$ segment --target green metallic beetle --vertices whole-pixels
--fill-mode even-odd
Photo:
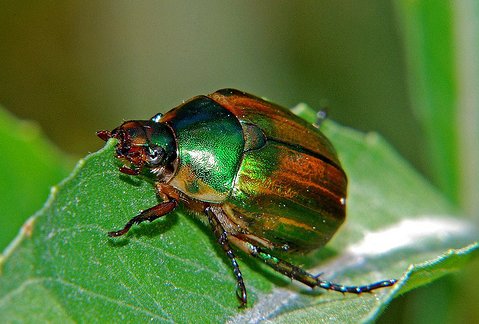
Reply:
[[[275,251],[280,253],[307,252],[325,245],[344,221],[347,185],[347,179],[331,143],[314,127],[285,109],[254,96],[232,89],[223,89],[207,96],[197,96],[164,114],[159,114],[148,120],[127,121],[112,131],[100,131],[96,134],[105,141],[111,138],[118,139],[116,156],[126,163],[119,170],[128,175],[138,175],[145,169],[155,176],[157,193],[162,202],[131,219],[121,230],[108,233],[113,237],[125,235],[133,224],[154,220],[171,212],[181,202],[190,210],[207,218],[219,243],[231,261],[237,282],[237,295],[243,307],[247,302],[247,293],[241,272],[230,244],[250,255],[260,259],[277,271],[308,286],[358,294],[393,285],[397,280],[386,280],[363,286],[345,286],[320,279],[299,267],[274,256]]]

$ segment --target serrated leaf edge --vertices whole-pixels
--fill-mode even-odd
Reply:
[[[104,147],[97,151],[89,154],[85,157],[79,160],[70,174],[56,185],[51,188],[49,196],[41,209],[40,209],[27,219],[20,229],[16,237],[12,241],[4,250],[0,256],[0,275],[2,275],[3,266],[8,259],[21,244],[26,239],[32,236],[37,218],[43,214],[52,204],[57,196],[58,192],[70,181],[77,176],[80,171],[89,160],[107,150],[114,144],[115,140],[110,140]]]

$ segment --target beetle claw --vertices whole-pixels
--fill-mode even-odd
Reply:
[[[236,292],[237,297],[240,302],[240,304],[238,308],[245,308],[247,304],[247,302],[246,291],[242,289],[242,288],[238,286]]]
[[[320,272],[319,274],[312,276],[316,279],[320,279],[318,278],[324,274],[324,273],[325,272]]]

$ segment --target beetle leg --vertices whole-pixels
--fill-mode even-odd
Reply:
[[[231,237],[231,242],[237,246],[246,253],[263,261],[269,266],[275,270],[291,278],[301,282],[311,287],[312,288],[318,285],[318,279],[311,274],[307,272],[301,268],[294,265],[276,257],[262,250],[261,248],[241,239],[242,238],[236,237]]]
[[[159,204],[155,206],[143,211],[139,214],[128,221],[128,222],[123,229],[116,231],[109,232],[108,234],[110,237],[114,237],[121,236],[127,233],[134,224],[139,224],[145,221],[151,222],[167,214],[173,210],[178,204],[177,200],[173,199],[172,200],[165,202]]]
[[[259,247],[235,237],[230,237],[231,242],[247,253],[262,260],[269,266],[275,270],[312,288],[319,287],[328,290],[332,290],[345,293],[353,293],[358,294],[371,291],[379,288],[392,286],[398,281],[394,279],[385,280],[362,286],[347,286],[319,279],[320,274],[315,276],[309,273],[301,268],[274,256],[266,252]]]
[[[168,186],[160,183],[156,183],[155,186],[158,195],[163,201],[163,202],[155,206],[143,211],[138,215],[132,218],[124,227],[124,228],[118,231],[109,232],[108,235],[112,237],[121,236],[127,233],[131,227],[135,224],[139,224],[144,221],[152,222],[158,218],[163,216],[175,209],[178,204],[179,197],[178,193]]]
[[[231,262],[233,267],[233,271],[236,277],[237,281],[237,289],[236,294],[241,303],[240,307],[246,306],[247,300],[247,294],[241,271],[237,262],[233,251],[230,247],[228,238],[228,234],[223,227],[217,217],[212,208],[209,205],[205,210],[205,212],[208,217],[209,222],[212,227],[218,242],[221,246],[229,258]]]
[[[125,225],[123,229],[116,231],[110,232],[107,234],[111,237],[121,236],[127,233],[131,227],[135,224],[139,224],[145,221],[152,222],[158,218],[163,216],[174,210],[178,204],[179,197],[177,193],[170,187],[166,185],[160,183],[156,183],[155,186],[157,194],[163,201],[163,202],[155,206],[143,211],[138,215],[134,217]]]

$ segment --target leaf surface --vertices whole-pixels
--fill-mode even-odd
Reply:
[[[108,239],[106,232],[120,228],[139,211],[158,203],[152,184],[142,178],[120,175],[114,156],[114,141],[109,141],[104,149],[90,155],[80,162],[74,172],[56,188],[45,206],[24,225],[22,233],[6,252],[0,279],[0,313],[19,321],[51,318],[70,321],[181,322],[229,321],[234,322],[269,320],[279,321],[306,320],[317,322],[336,320],[355,322],[374,319],[393,297],[457,270],[472,257],[477,257],[478,245],[472,243],[478,233],[470,224],[455,216],[455,211],[439,193],[419,176],[376,134],[365,135],[326,121],[324,131],[334,143],[349,178],[348,220],[327,247],[306,257],[296,258],[313,273],[323,272],[323,278],[350,285],[363,284],[390,278],[403,279],[396,286],[360,296],[310,289],[281,276],[257,261],[239,253],[241,266],[249,294],[249,307],[239,311],[235,291],[235,282],[229,262],[215,242],[208,226],[181,209],[159,220],[134,227],[126,237]],[[25,304],[25,298],[39,303]]]

